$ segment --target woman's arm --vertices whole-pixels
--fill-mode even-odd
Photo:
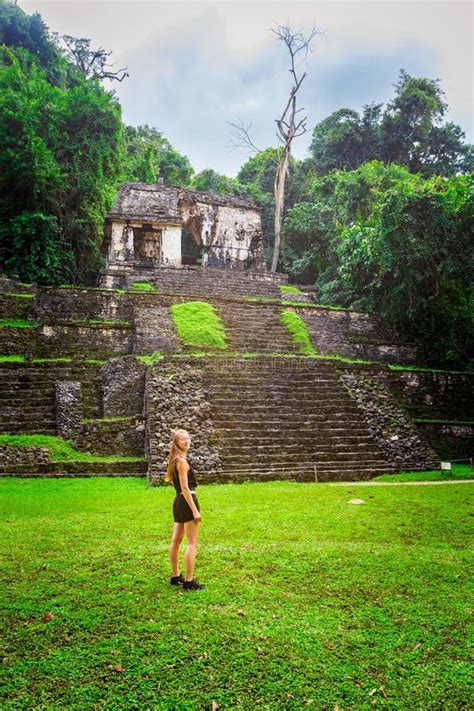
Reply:
[[[193,514],[194,518],[200,520],[201,518],[200,514],[196,506],[189,488],[188,483],[188,478],[189,464],[185,459],[181,458],[177,460],[177,467],[181,489],[183,495],[191,510]]]

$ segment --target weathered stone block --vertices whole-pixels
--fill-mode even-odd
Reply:
[[[83,412],[81,398],[81,382],[64,381],[55,383],[56,417],[57,429],[58,435],[67,439],[74,439],[79,433],[81,429],[83,417]]]

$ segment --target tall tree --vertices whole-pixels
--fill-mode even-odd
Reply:
[[[289,171],[292,145],[295,138],[304,134],[307,130],[306,125],[307,117],[301,118],[297,115],[304,109],[297,109],[296,101],[298,92],[306,76],[306,72],[301,72],[297,62],[298,55],[302,53],[306,56],[311,47],[312,41],[317,33],[314,27],[306,38],[301,32],[293,32],[289,26],[278,25],[276,29],[272,29],[279,41],[283,43],[290,56],[290,72],[293,82],[287,102],[280,116],[276,120],[277,134],[280,144],[277,151],[275,175],[273,188],[275,200],[274,227],[274,243],[271,270],[276,272],[280,255],[281,231],[285,193],[285,184]],[[234,130],[233,138],[235,147],[245,147],[257,152],[261,152],[255,146],[250,134],[251,124],[240,123],[230,123]]]
[[[126,181],[155,182],[158,176],[162,177],[167,184],[179,187],[187,185],[193,174],[193,170],[188,158],[178,153],[168,140],[156,128],[143,125],[137,127],[125,126],[126,158],[124,168]]]

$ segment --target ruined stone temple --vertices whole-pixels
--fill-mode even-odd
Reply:
[[[252,201],[239,197],[167,187],[161,182],[156,184],[136,183],[125,183],[120,189],[115,205],[107,217],[103,250],[107,257],[107,265],[101,284],[107,287],[129,284],[130,280],[163,274],[167,266],[175,267],[192,266],[212,267],[247,272],[266,271],[262,242],[261,223],[261,210]]]
[[[147,476],[152,483],[162,482],[173,429],[188,428],[193,438],[192,456],[201,482],[284,479],[312,481],[369,479],[381,473],[438,468],[441,460],[466,460],[474,451],[473,374],[422,369],[414,345],[402,341],[381,318],[365,313],[316,305],[311,287],[287,288],[287,275],[268,272],[263,257],[259,209],[250,201],[239,198],[178,189],[159,184],[125,183],[106,221],[103,247],[106,260],[96,288],[57,288],[23,284],[0,275],[0,475],[57,476]],[[55,461],[48,448],[34,439],[41,433],[71,440],[78,454],[70,461]],[[224,337],[213,346],[199,330],[202,307],[211,312]],[[288,327],[288,313],[298,320],[307,337],[304,348]],[[186,308],[195,328],[191,337],[176,314]],[[13,446],[7,437],[15,433],[30,436],[23,447]],[[92,462],[83,459],[84,452],[101,456]]]

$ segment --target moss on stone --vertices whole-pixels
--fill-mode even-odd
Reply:
[[[29,321],[22,319],[0,319],[0,328],[8,327],[11,328],[38,328],[41,324],[37,322],[33,321]]]
[[[282,322],[288,329],[292,336],[294,342],[298,347],[301,354],[309,356],[316,355],[318,354],[312,343],[310,337],[306,324],[303,320],[300,315],[291,310],[287,309],[281,312],[280,317]]]
[[[156,291],[154,285],[149,282],[143,281],[136,281],[132,283],[132,288],[137,291],[155,293]]]
[[[303,291],[301,291],[298,287],[291,285],[280,285],[279,288],[282,294],[288,293],[292,294],[296,294],[305,295]]]
[[[143,461],[143,458],[135,457],[111,456],[102,456],[89,454],[75,449],[73,443],[56,436],[35,434],[24,434],[20,435],[2,434],[0,437],[0,446],[21,447],[34,447],[36,446],[46,448],[49,452],[53,462],[73,461],[94,462],[108,462]]]
[[[227,344],[224,326],[220,318],[212,305],[206,302],[200,301],[194,301],[171,305],[171,312],[179,337],[183,343],[194,346],[209,347],[221,349],[227,349]]]
[[[13,297],[11,298],[29,299],[33,299],[35,298],[35,294],[25,293],[7,292],[3,292],[5,293],[1,294],[2,296]]]
[[[153,365],[163,358],[163,354],[159,351],[156,351],[152,353],[153,354],[137,356],[137,359],[141,362],[146,365]]]

